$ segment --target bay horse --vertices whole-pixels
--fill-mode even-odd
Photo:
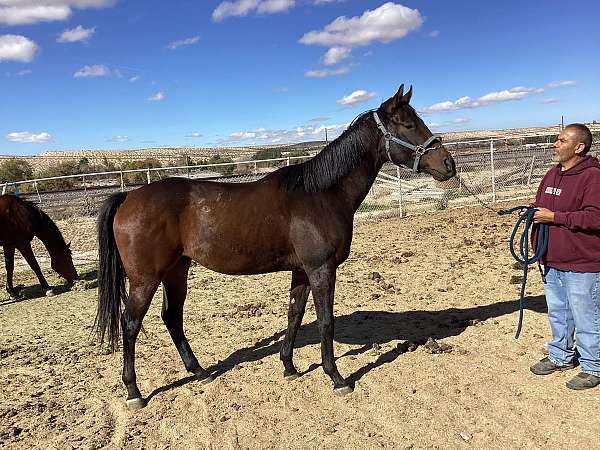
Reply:
[[[0,244],[3,248],[6,272],[7,276],[6,289],[11,299],[21,299],[22,297],[15,289],[13,285],[14,262],[15,250],[19,250],[22,255],[36,275],[47,296],[52,296],[54,292],[46,280],[31,248],[31,242],[34,237],[38,237],[46,248],[50,256],[52,269],[69,282],[73,281],[77,276],[77,272],[73,264],[70,245],[66,243],[59,229],[49,216],[34,204],[13,195],[0,195]]]
[[[150,302],[159,285],[163,284],[162,317],[186,369],[204,383],[213,381],[211,374],[201,367],[188,342],[183,329],[183,308],[186,297],[188,271],[192,260],[213,271],[234,275],[262,274],[278,271],[291,271],[291,281],[287,328],[280,353],[285,379],[293,379],[299,376],[292,359],[295,338],[302,320],[309,292],[313,293],[321,342],[322,365],[333,382],[335,393],[343,396],[353,389],[339,373],[334,360],[333,343],[334,324],[333,309],[336,269],[349,256],[355,212],[367,194],[383,164],[388,161],[430,174],[437,180],[446,180],[456,175],[454,160],[409,104],[413,87],[405,94],[402,87],[376,110],[368,111],[357,117],[347,130],[308,162],[281,168],[254,182],[237,184],[172,178],[157,181],[130,192],[115,194],[102,205],[98,220],[99,262],[99,294],[95,326],[100,342],[108,341],[110,351],[115,351],[122,330],[123,360],[122,380],[127,390],[127,404],[130,409],[143,408],[146,403],[137,386],[135,368],[135,343]],[[125,285],[126,277],[130,280],[128,294]]]

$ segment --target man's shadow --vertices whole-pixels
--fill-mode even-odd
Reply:
[[[468,326],[478,322],[503,316],[519,310],[519,300],[513,300],[463,309],[451,308],[439,311],[409,311],[401,312],[371,311],[358,311],[335,318],[335,341],[348,344],[362,346],[345,353],[337,358],[365,353],[373,348],[375,344],[381,345],[395,340],[408,341],[417,345],[423,344],[430,337],[437,340],[461,334]],[[252,346],[234,351],[223,361],[207,369],[216,378],[239,364],[259,360],[279,352],[285,329],[257,342]],[[403,352],[396,347],[380,355],[377,360],[362,367],[348,377],[348,381],[353,384],[373,369],[393,361]],[[298,333],[294,347],[299,348],[309,345],[320,344],[320,337],[316,321],[301,327]],[[544,295],[525,297],[525,309],[543,313],[548,312]],[[196,379],[193,375],[154,390],[148,397],[148,401],[158,394],[186,384]],[[320,366],[320,362],[312,364],[301,376]]]

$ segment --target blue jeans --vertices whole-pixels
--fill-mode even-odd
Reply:
[[[552,334],[552,339],[548,344],[548,358],[557,365],[564,365],[572,363],[575,357],[574,338],[575,333],[577,351],[582,372],[600,376],[600,273],[585,273],[565,271],[550,268],[547,274],[544,286],[548,308],[548,317]]]

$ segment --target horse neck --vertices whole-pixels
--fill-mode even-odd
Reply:
[[[359,164],[345,177],[340,180],[337,185],[338,190],[344,199],[351,207],[353,212],[357,212],[356,211],[370,190],[376,178],[376,177],[384,162],[380,156],[377,145],[379,143],[377,134],[368,145],[368,149],[364,154]]]
[[[48,251],[51,257],[53,257],[55,252],[62,249],[64,246],[64,240],[58,228],[46,226],[42,220],[40,220],[39,224],[38,224],[34,233],[42,242]]]

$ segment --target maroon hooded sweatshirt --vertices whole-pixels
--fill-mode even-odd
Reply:
[[[596,158],[588,155],[573,167],[563,172],[560,163],[549,170],[542,180],[537,193],[534,205],[538,207],[543,207],[555,212],[555,219],[549,228],[548,252],[542,262],[545,266],[565,271],[586,272],[600,272],[600,164]]]

